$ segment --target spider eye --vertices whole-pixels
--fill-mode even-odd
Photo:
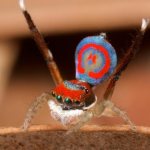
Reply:
[[[71,99],[67,98],[64,100],[65,103],[70,104],[72,103]]]
[[[57,97],[56,95],[56,99],[60,102],[62,102],[62,98],[59,94]]]

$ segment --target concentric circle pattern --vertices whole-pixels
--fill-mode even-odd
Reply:
[[[113,72],[117,64],[117,58],[115,50],[110,43],[105,40],[104,38],[105,37],[100,35],[98,36],[93,36],[84,38],[78,45],[76,49],[75,59],[76,65],[76,78],[82,80],[83,80],[91,84],[92,85],[96,85],[100,83],[109,77]]]

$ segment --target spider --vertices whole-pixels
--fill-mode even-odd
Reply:
[[[58,68],[53,58],[53,56],[50,50],[47,46],[45,41],[43,37],[35,25],[30,15],[25,6],[24,0],[19,0],[19,4],[28,25],[33,37],[39,48],[47,64],[49,70],[54,81],[56,85],[50,92],[44,93],[36,99],[30,107],[26,115],[22,128],[24,130],[28,129],[34,116],[39,109],[43,104],[47,102],[49,106],[51,112],[51,116],[56,120],[60,121],[64,126],[68,127],[68,132],[76,131],[94,117],[107,116],[112,116],[117,115],[121,117],[126,123],[130,125],[131,129],[135,130],[135,126],[132,122],[128,117],[125,112],[115,105],[111,100],[115,85],[121,74],[126,68],[129,63],[133,58],[138,51],[139,50],[139,46],[143,38],[145,32],[149,23],[149,19],[143,19],[142,22],[141,27],[138,31],[133,41],[131,46],[118,64],[117,63],[117,55],[115,50],[111,44],[107,41],[106,33],[102,33],[99,35],[86,37],[79,43],[76,49],[75,55],[76,73],[76,79],[68,81],[69,80],[63,80],[60,73]],[[102,100],[97,100],[97,97],[94,93],[93,89],[96,85],[100,84],[105,80],[109,80],[108,84],[103,96]]]

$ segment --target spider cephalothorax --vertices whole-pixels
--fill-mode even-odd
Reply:
[[[69,109],[83,109],[87,107],[92,104],[95,100],[95,96],[92,90],[90,85],[87,82],[79,80],[72,80],[70,81],[65,81],[54,88],[51,93],[52,93],[52,97],[53,95],[59,103],[61,103],[62,108],[66,110]]]

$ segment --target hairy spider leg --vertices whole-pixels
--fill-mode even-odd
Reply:
[[[35,41],[39,48],[39,49],[43,56],[45,61],[46,61],[48,68],[51,74],[55,84],[57,85],[61,83],[62,83],[63,80],[59,70],[56,63],[55,62],[53,58],[53,56],[45,41],[43,37],[34,23],[29,13],[26,9],[25,5],[24,0],[19,0],[19,4],[21,9],[23,13],[30,30]],[[51,96],[47,93],[43,93],[41,96],[36,99],[30,107],[28,111],[23,124],[21,128],[24,130],[28,129],[28,128],[30,125],[32,120],[36,113],[49,99],[47,99]]]
[[[104,98],[105,100],[110,99],[113,93],[114,88],[116,83],[116,81],[118,81],[121,74],[127,67],[130,62],[135,56],[138,51],[139,51],[140,47],[141,44],[144,36],[144,34],[147,28],[149,23],[149,19],[143,19],[142,22],[141,27],[138,31],[134,39],[133,40],[132,44],[126,52],[124,56],[121,60],[116,69],[110,78],[109,81],[108,85],[104,94]]]
[[[21,9],[23,13],[29,28],[35,41],[39,48],[39,49],[43,56],[47,64],[47,66],[54,81],[56,85],[61,84],[63,80],[59,70],[56,63],[53,58],[53,56],[44,39],[40,32],[34,23],[31,17],[31,16],[27,10],[25,6],[24,0],[19,0],[19,4]]]
[[[42,95],[38,97],[37,97],[35,101],[33,101],[33,103],[30,107],[26,115],[23,125],[21,126],[21,130],[25,131],[29,128],[34,117],[37,112],[44,104],[48,102],[48,101],[51,97],[52,96],[48,93],[42,93]]]

